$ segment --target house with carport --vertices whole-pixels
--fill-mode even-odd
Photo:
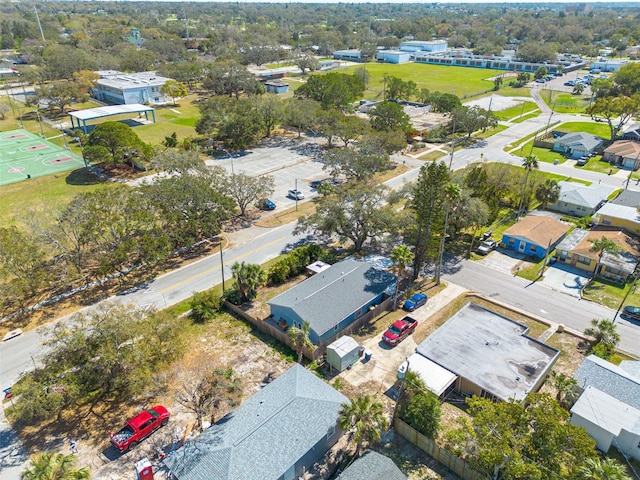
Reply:
[[[246,400],[237,408],[192,440],[188,441],[164,460],[172,478],[178,480],[292,480],[302,477],[336,443],[343,433],[337,424],[342,403],[349,402],[348,398],[311,372],[295,363],[291,368]]]
[[[636,170],[640,167],[640,142],[629,140],[621,140],[615,142],[604,150],[603,155],[603,160],[625,169]]]
[[[560,188],[560,193],[557,201],[547,206],[548,209],[577,217],[581,217],[590,216],[607,201],[608,197],[614,192],[613,188],[605,185],[597,184],[593,184],[588,186],[581,183],[561,181],[557,183]]]
[[[589,434],[596,442],[596,447],[607,454],[612,445],[628,456],[640,461],[640,361],[626,360],[617,365],[590,354],[581,364],[574,374],[581,394],[571,410],[570,422],[586,429]]]
[[[562,240],[571,227],[568,224],[547,216],[528,215],[504,231],[501,242],[501,247],[541,259],[554,249],[557,244]]]
[[[620,283],[625,283],[634,273],[637,267],[640,256],[640,240],[636,237],[618,229],[596,227],[592,231],[576,228],[556,246],[555,258],[559,261],[590,273],[596,272],[596,276]],[[618,253],[604,251],[600,260],[599,253],[591,251],[594,242],[604,237],[615,243],[619,249]]]
[[[465,396],[476,396],[498,401],[523,401],[529,393],[538,391],[553,365],[560,355],[560,351],[527,335],[528,327],[473,303],[468,303],[443,325],[430,335],[417,347],[416,352],[431,362],[430,368],[436,375],[427,375],[425,385],[432,391],[442,388],[442,381],[448,382],[452,375],[454,389]],[[414,369],[410,358],[408,370]],[[432,380],[436,381],[439,385],[432,385]],[[438,368],[445,371],[439,373]]]
[[[555,140],[552,151],[561,153],[568,158],[575,159],[585,156],[590,156],[594,154],[598,148],[602,146],[603,142],[603,139],[591,134],[583,132],[571,132],[561,136]]]
[[[315,346],[326,345],[343,334],[345,330],[361,317],[394,294],[398,277],[382,269],[377,268],[370,263],[353,258],[348,258],[310,277],[267,302],[270,307],[271,318],[281,326],[302,328],[305,322],[309,322],[309,338]]]

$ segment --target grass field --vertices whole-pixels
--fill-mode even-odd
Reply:
[[[544,89],[540,91],[541,96],[545,101],[555,112],[562,113],[584,113],[585,109],[589,104],[591,99],[589,95],[575,95],[565,92]]]
[[[535,102],[527,101],[522,101],[521,104],[504,110],[493,112],[498,119],[502,121],[510,121],[517,117],[523,116],[531,112],[538,110],[537,106]]]
[[[460,97],[483,93],[493,88],[493,81],[487,79],[503,71],[493,70],[411,63],[395,65],[391,64],[366,63],[365,67],[369,75],[369,84],[364,96],[368,99],[375,100],[383,99],[384,75],[393,76],[408,81],[412,79],[420,89],[425,88],[429,90],[455,94]],[[352,74],[356,69],[364,67],[359,65],[347,68],[341,71]]]

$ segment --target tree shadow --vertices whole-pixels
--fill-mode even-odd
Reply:
[[[81,168],[72,171],[66,178],[65,180],[68,185],[75,185],[79,186],[84,185],[93,185],[98,184],[106,182],[86,168]]]

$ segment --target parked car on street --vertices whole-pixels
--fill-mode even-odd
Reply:
[[[486,255],[492,251],[493,250],[497,248],[497,242],[491,239],[487,239],[482,242],[481,243],[477,248],[477,253],[481,254],[482,255]]]
[[[170,414],[166,408],[160,405],[157,405],[150,409],[144,410],[134,417],[128,420],[123,427],[116,433],[110,432],[110,441],[115,448],[122,452],[133,449],[138,443],[150,435],[155,431],[168,423]]]
[[[425,293],[415,293],[408,299],[404,302],[403,306],[403,310],[411,312],[420,307],[426,304],[428,297]]]
[[[295,200],[302,200],[306,197],[304,195],[301,191],[293,189],[288,191],[287,196],[288,197]]]
[[[625,306],[623,312],[623,316],[627,317],[628,318],[640,321],[640,307],[636,306]]]

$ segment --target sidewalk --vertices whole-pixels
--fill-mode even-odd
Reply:
[[[21,480],[21,474],[25,469],[29,460],[29,456],[6,418],[4,414],[4,404],[0,410],[0,477],[4,480]]]

